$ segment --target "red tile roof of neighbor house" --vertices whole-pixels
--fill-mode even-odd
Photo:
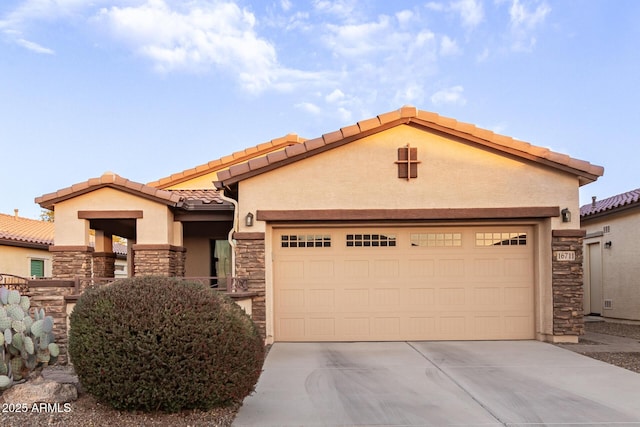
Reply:
[[[29,219],[15,215],[9,215],[0,213],[0,244],[11,242],[11,246],[21,246],[42,249],[46,249],[54,244],[54,223],[46,221]],[[113,246],[114,253],[121,255],[127,255],[127,246],[114,241]]]
[[[295,134],[289,134],[284,137],[273,139],[259,145],[242,150],[216,160],[173,174],[169,176],[146,184],[149,186],[163,189],[207,174],[215,172],[246,161],[252,158],[263,156],[267,154],[287,147],[293,145],[302,143],[306,140]]]
[[[469,123],[465,123],[430,112],[419,110],[412,106],[405,106],[397,110],[374,117],[323,135],[318,138],[307,140],[303,143],[289,146],[261,157],[255,157],[243,163],[237,164],[218,172],[218,187],[234,184],[244,179],[348,143],[399,125],[412,125],[464,140],[474,144],[572,173],[578,177],[581,185],[594,181],[605,172],[603,167],[540,147],[486,130]]]
[[[583,205],[580,209],[580,213],[581,219],[587,219],[599,214],[606,214],[615,212],[635,206],[635,205],[640,206],[640,189],[636,189],[601,200],[595,200],[591,203]]]
[[[13,241],[17,243],[24,243],[42,245],[48,246],[53,244],[54,236],[54,223],[20,217],[16,215],[0,214],[0,240],[4,240]]]

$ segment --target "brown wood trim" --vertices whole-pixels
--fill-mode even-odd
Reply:
[[[52,252],[94,252],[94,248],[90,246],[86,246],[78,245],[77,246],[73,245],[66,246],[62,245],[55,245],[49,247],[49,251]]]
[[[80,297],[82,295],[78,294],[74,294],[72,295],[65,295],[64,298],[65,301],[70,302],[76,303]]]
[[[233,234],[233,238],[237,240],[265,240],[265,233],[263,232],[234,232]]]
[[[114,252],[94,252],[93,257],[96,258],[116,258],[117,256],[118,255]]]
[[[37,288],[44,287],[42,288],[59,287],[75,287],[76,283],[74,280],[54,279],[40,279],[36,280],[29,280],[28,283],[29,288]]]
[[[77,211],[78,219],[134,219],[143,218],[143,210],[109,210],[89,211],[83,210],[83,211]]]
[[[256,214],[257,220],[274,222],[285,221],[341,221],[364,220],[370,221],[385,220],[452,220],[494,219],[539,218],[559,217],[561,208],[556,207],[524,207],[502,208],[463,208],[441,209],[380,209],[358,210],[354,209],[336,210],[258,210]]]
[[[52,244],[41,243],[29,242],[17,240],[7,239],[0,239],[0,245],[34,249],[47,250]]]
[[[186,252],[186,248],[181,246],[176,246],[168,244],[136,244],[132,246],[133,251],[140,250],[167,250],[177,252]]]
[[[578,229],[562,229],[560,230],[552,230],[552,237],[585,237],[586,235],[586,230]]]

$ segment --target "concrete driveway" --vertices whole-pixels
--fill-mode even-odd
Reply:
[[[454,425],[481,426],[591,425],[640,426],[640,375],[549,344],[535,341],[487,341],[480,342],[277,343],[271,348],[255,393],[246,398],[234,422],[233,426],[303,426],[336,425],[442,426]]]

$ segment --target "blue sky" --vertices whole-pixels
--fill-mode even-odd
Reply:
[[[640,109],[640,2],[633,0],[552,1],[548,0],[339,1],[123,0],[1,0],[0,5],[0,212],[12,214],[16,207],[22,216],[38,218],[41,210],[33,198],[111,171],[134,181],[146,183],[292,132],[309,139],[407,104],[467,122],[606,167],[604,176],[581,189],[581,203],[588,203],[592,195],[603,198],[640,187],[638,156]]]

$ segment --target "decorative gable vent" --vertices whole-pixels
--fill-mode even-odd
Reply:
[[[610,299],[605,299],[604,302],[604,309],[612,309],[612,300]]]
[[[398,148],[398,159],[395,163],[398,165],[398,178],[402,178],[408,180],[417,178],[418,174],[418,169],[417,165],[421,163],[417,158],[417,148],[412,147],[408,144],[404,147]]]
[[[604,226],[603,227],[603,233],[610,233],[610,226],[608,225]]]

